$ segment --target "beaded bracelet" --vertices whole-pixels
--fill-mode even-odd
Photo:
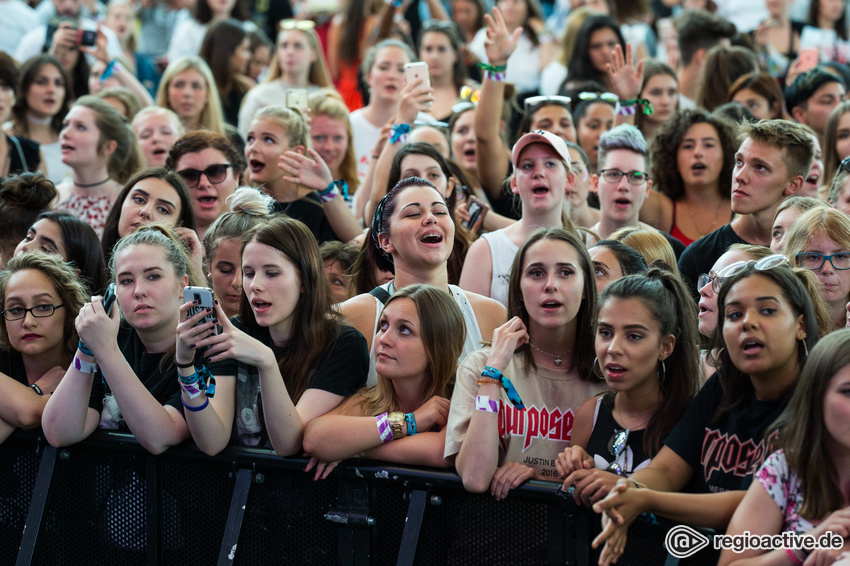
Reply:
[[[394,144],[398,142],[402,143],[406,143],[407,139],[407,135],[411,130],[410,124],[393,124],[391,131],[392,132],[389,140],[390,144]]]
[[[503,375],[502,372],[490,366],[484,366],[484,368],[481,375],[485,377],[499,380],[513,406],[521,411],[525,408],[522,400],[509,378]]]

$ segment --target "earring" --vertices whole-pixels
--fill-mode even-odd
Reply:
[[[804,348],[804,351],[806,358],[808,357],[809,353],[808,349],[807,344],[804,337],[801,341]]]
[[[657,372],[657,375],[659,382],[663,382],[666,377],[666,366],[664,360],[660,360],[661,364],[661,372]]]
[[[593,374],[597,375],[601,375],[601,368],[598,372],[597,369],[598,361],[598,357],[595,357],[592,366],[592,370]]]

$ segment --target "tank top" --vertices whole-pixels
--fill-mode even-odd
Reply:
[[[492,268],[492,276],[490,290],[490,297],[507,307],[508,297],[509,279],[512,265],[519,248],[506,235],[504,229],[482,234],[482,238],[486,240],[490,247]]]
[[[680,231],[676,223],[676,203],[677,202],[673,201],[673,225],[670,231],[670,235],[682,242],[686,247],[695,241],[689,238]]]
[[[460,309],[466,326],[466,335],[463,348],[458,361],[458,365],[472,352],[482,347],[483,338],[473,309],[463,290],[456,286],[450,284],[449,289],[456,303]],[[384,302],[379,296],[384,294],[377,291],[382,290],[387,293],[386,298],[394,293],[395,289],[392,281],[378,287],[372,292],[376,302],[376,314],[369,355],[370,360],[366,386],[373,386],[377,384],[375,342],[374,338],[377,333]]]
[[[607,395],[602,395],[597,400],[593,423],[593,428],[586,451],[593,459],[597,468],[606,470],[614,459],[622,467],[624,476],[629,476],[636,471],[647,466],[651,458],[644,452],[643,445],[644,430],[630,430],[625,449],[615,458],[609,449],[609,444],[613,435],[620,431],[625,430],[615,420],[613,416],[613,397],[610,401],[606,400]]]

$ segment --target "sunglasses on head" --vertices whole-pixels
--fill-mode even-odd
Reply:
[[[184,169],[177,172],[183,179],[189,188],[197,187],[200,181],[201,175],[205,175],[211,184],[218,184],[225,180],[227,175],[227,171],[231,164],[214,164],[202,170],[191,168]]]
[[[479,102],[481,94],[481,89],[474,89],[469,86],[465,86],[460,87],[459,93],[459,97],[462,101],[466,102],[475,103]]]
[[[540,105],[546,103],[550,103],[563,106],[569,109],[569,106],[571,102],[571,98],[566,96],[554,95],[548,96],[535,96],[524,99],[524,110],[527,114],[530,109]]]
[[[786,257],[780,254],[774,254],[757,261],[750,260],[735,262],[723,268],[714,275],[705,274],[701,274],[698,279],[698,290],[710,283],[715,294],[719,294],[724,281],[744,270],[750,263],[754,263],[754,268],[758,271],[764,271],[783,266],[790,267],[790,263]]]
[[[601,100],[612,104],[616,104],[619,100],[619,98],[616,94],[608,92],[603,93],[591,92],[582,92],[578,94],[578,98],[583,101]]]
[[[297,29],[303,31],[307,31],[315,28],[316,24],[313,20],[306,20],[284,19],[279,22],[280,30],[286,30]]]

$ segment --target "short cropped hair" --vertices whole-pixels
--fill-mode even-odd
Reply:
[[[604,163],[608,152],[615,150],[623,149],[628,150],[643,156],[645,163],[644,169],[648,172],[650,169],[650,154],[648,144],[645,138],[639,129],[632,125],[626,124],[622,124],[602,134],[599,140],[597,164],[600,166]]]
[[[701,10],[691,10],[685,12],[675,20],[674,24],[678,33],[680,54],[682,63],[685,67],[690,64],[696,52],[700,49],[708,50],[720,43],[722,39],[731,39],[737,32],[735,25],[720,16]]]
[[[784,151],[784,160],[790,178],[797,176],[801,176],[805,178],[811,166],[814,156],[814,143],[801,125],[777,118],[776,120],[762,120],[756,123],[743,123],[740,127],[740,142],[748,138]]]

